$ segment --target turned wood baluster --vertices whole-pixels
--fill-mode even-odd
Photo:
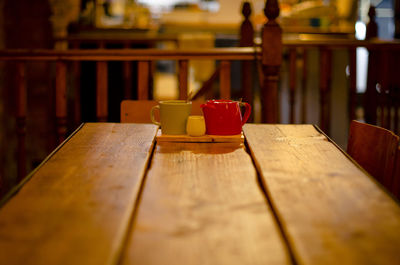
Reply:
[[[262,89],[262,110],[263,114],[262,116],[263,122],[272,123],[277,123],[279,120],[278,87],[279,74],[282,61],[282,51],[283,47],[282,42],[282,30],[276,20],[280,13],[278,2],[277,0],[267,0],[264,11],[264,12],[269,21],[264,26],[262,32],[262,66],[264,78]]]
[[[105,61],[98,61],[96,65],[97,67],[96,78],[97,82],[96,87],[96,112],[97,120],[100,122],[106,122],[108,118],[108,79],[107,62]]]
[[[296,77],[296,69],[297,71],[296,63],[297,55],[296,48],[291,48],[289,51],[289,87],[290,91],[289,95],[290,115],[290,123],[294,124],[295,122],[295,107]]]
[[[239,47],[254,47],[254,31],[253,26],[249,18],[252,12],[250,3],[247,1],[245,1],[242,6],[242,13],[244,17],[244,20],[241,25],[240,30],[240,38]],[[241,63],[242,67],[241,72],[241,81],[243,97],[243,101],[247,102],[253,105],[253,81],[252,77],[253,67],[253,62],[249,61],[242,61]]]
[[[27,169],[26,166],[26,113],[27,103],[27,92],[25,74],[25,62],[16,62],[16,81],[17,85],[16,102],[16,127],[18,139],[17,155],[18,175],[18,181],[22,180],[25,177]]]
[[[67,69],[66,62],[62,61],[57,61],[56,64],[56,120],[57,136],[57,140],[58,144],[65,140],[67,132],[67,95],[66,97],[67,92],[66,79]]]
[[[221,68],[220,73],[220,98],[223,99],[230,99],[231,95],[231,90],[230,92],[231,86],[231,62],[229,61],[221,61],[220,64]]]
[[[320,106],[320,124],[321,128],[325,133],[329,135],[330,127],[330,108],[331,104],[330,100],[331,86],[331,51],[325,48],[320,48]]]
[[[395,28],[394,37],[396,39],[400,39],[400,0],[395,0],[393,1],[394,19],[394,24]]]
[[[179,60],[179,99],[187,99],[188,91],[188,60]]]
[[[366,38],[364,39],[369,40],[375,38],[377,38],[378,34],[378,27],[376,21],[376,12],[375,7],[371,5],[368,12],[369,20],[369,21],[366,26]]]

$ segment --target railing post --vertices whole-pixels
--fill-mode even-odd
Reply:
[[[123,64],[123,68],[124,88],[124,99],[132,99],[132,62],[130,61],[124,61]],[[125,42],[124,44],[124,48],[126,49],[130,49],[130,42]]]
[[[108,118],[108,71],[107,62],[105,61],[98,61],[97,64],[97,68],[96,79],[97,83],[96,88],[96,110],[97,120],[100,122],[106,122]]]
[[[66,76],[67,72],[66,63],[62,61],[57,61],[56,64],[56,117],[57,139],[57,143],[59,144],[65,139],[67,131],[67,97]]]
[[[391,128],[391,101],[389,97],[391,94],[391,88],[389,84],[390,82],[389,77],[390,68],[389,63],[390,65],[389,55],[389,50],[382,50],[380,54],[380,69],[379,73],[380,87],[379,95],[380,115],[380,126],[390,130]]]
[[[149,83],[150,63],[149,61],[139,61],[138,64],[138,99],[141,100],[147,100],[148,98],[148,94],[150,83]]]
[[[329,135],[330,127],[330,118],[331,96],[330,98],[331,92],[331,62],[332,64],[331,55],[331,51],[326,48],[320,48],[320,107],[320,124],[321,128],[325,133]]]
[[[308,59],[307,61],[308,53],[307,48],[305,47],[303,48],[302,59],[302,78],[301,97],[301,103],[302,101],[301,110],[301,123],[306,123],[307,119],[307,83],[308,79],[307,72],[307,67]]]
[[[188,91],[188,60],[179,60],[179,99],[183,99],[181,100],[187,99]]]
[[[223,99],[230,99],[231,95],[231,69],[231,65],[230,61],[221,61],[220,63],[221,67],[220,74],[220,98]]]
[[[290,91],[289,95],[290,115],[290,123],[294,124],[295,122],[295,101],[297,78],[296,74],[297,70],[297,53],[296,48],[291,48],[289,51],[289,87]]]
[[[378,35],[378,30],[376,20],[375,21],[376,16],[376,12],[375,7],[371,5],[368,12],[369,20],[369,21],[366,27],[366,40],[373,39],[371,38],[376,38]]]
[[[394,59],[393,57],[390,59],[394,60],[394,64],[391,68],[391,81],[393,84],[393,89],[391,97],[393,103],[394,113],[394,123],[393,130],[397,135],[399,132],[399,125],[400,91],[400,81],[397,74],[398,63],[400,59],[400,53],[397,49],[394,53]],[[396,40],[400,39],[400,0],[393,0],[394,18],[394,26],[395,24],[394,37]],[[399,191],[400,194],[400,188]]]
[[[244,17],[244,20],[241,25],[240,30],[240,38],[239,47],[254,47],[254,31],[253,26],[249,18],[252,12],[250,3],[248,1],[244,1],[242,7],[242,13]],[[242,67],[241,72],[241,87],[243,95],[243,101],[247,102],[253,105],[253,73],[253,62],[249,61],[242,61],[241,63]],[[252,119],[252,116],[249,118]]]
[[[363,104],[364,110],[364,117],[366,122],[372,124],[376,124],[377,120],[377,110],[378,102],[377,104],[378,94],[376,90],[376,86],[378,82],[378,75],[377,71],[379,60],[379,56],[378,51],[370,49],[369,48],[368,66],[368,70],[367,85],[366,90],[364,96]],[[375,20],[375,7],[371,6],[368,13],[370,19],[367,25],[366,34],[366,41],[377,37],[377,24]]]
[[[355,119],[356,117],[355,112],[356,114],[357,96],[357,85],[356,81],[357,77],[356,52],[356,48],[350,48],[349,51],[349,67],[350,75],[349,77],[350,81],[349,102],[349,113],[350,121]]]
[[[17,159],[18,171],[18,181],[22,180],[25,177],[27,169],[26,166],[26,113],[27,103],[27,94],[25,72],[25,63],[18,61],[16,64],[16,81],[17,85],[16,102],[16,127],[18,139]]]
[[[394,23],[395,27],[394,38],[396,39],[400,39],[400,0],[394,0],[393,2],[394,8],[393,6],[394,12]]]
[[[253,47],[254,43],[254,31],[253,26],[249,18],[252,12],[250,3],[248,1],[244,1],[242,7],[242,13],[244,17],[244,19],[241,25],[240,30],[240,39],[239,46],[242,47]]]
[[[282,51],[283,47],[282,42],[282,29],[276,21],[276,19],[279,15],[280,10],[279,9],[278,0],[267,0],[265,7],[264,12],[268,20],[264,26],[262,32],[262,66],[264,78],[262,89],[262,102],[263,122],[272,123],[277,123],[279,120],[278,87],[279,74],[282,61]]]

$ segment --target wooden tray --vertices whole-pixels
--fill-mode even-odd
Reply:
[[[230,135],[226,136],[218,135],[207,135],[196,137],[185,135],[163,135],[159,129],[156,138],[157,142],[206,142],[227,143],[231,142],[234,143],[242,143],[244,142],[244,138],[243,131],[241,134],[237,135]]]

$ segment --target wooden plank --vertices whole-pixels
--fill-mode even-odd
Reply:
[[[229,61],[221,61],[220,63],[221,67],[220,72],[220,98],[223,99],[230,99],[231,97],[231,62]]]
[[[97,65],[97,70],[96,74],[97,78],[96,95],[96,109],[97,121],[104,122],[108,121],[108,69],[107,62],[105,61],[98,61],[96,65]]]
[[[261,52],[260,48],[246,47],[238,48],[220,48],[181,50],[177,49],[173,50],[159,49],[96,49],[90,50],[86,49],[82,50],[30,50],[32,49],[4,50],[0,51],[0,60],[20,60],[35,61],[39,60],[52,61],[62,60],[69,61],[127,61],[137,61],[176,60],[192,60],[196,59],[229,60],[241,60],[254,61],[254,55],[256,54],[257,58],[261,58]],[[304,47],[308,48],[321,47],[332,49],[338,49],[354,47],[364,47],[375,51],[387,49],[391,51],[400,51],[400,42],[391,40],[387,41],[378,40],[370,41],[352,40],[328,39],[326,40],[285,40],[282,45],[287,48],[294,47]]]
[[[347,157],[331,142],[311,125],[256,125],[246,124],[244,128],[245,137],[257,167],[277,215],[283,225],[284,230],[298,264],[400,264],[400,206],[386,194],[372,178],[368,176]]]
[[[125,124],[87,124],[44,164],[10,201],[0,209],[0,258],[3,264],[115,264],[121,249],[152,149],[157,126],[153,125]]]
[[[242,144],[210,143],[157,143],[151,166],[149,170],[132,232],[129,236],[127,247],[122,257],[121,264],[188,264],[289,264],[290,260],[267,203],[257,183],[257,175],[250,157],[246,152]]]

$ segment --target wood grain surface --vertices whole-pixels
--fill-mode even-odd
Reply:
[[[312,125],[253,125],[247,124],[244,128],[245,137],[270,198],[284,230],[298,264],[400,264],[400,206],[381,189],[377,183],[360,169],[323,135],[316,130]]]
[[[13,198],[0,209],[0,264],[20,264],[114,264],[119,256],[148,161],[151,153],[157,126],[140,124],[89,124],[84,125],[78,133],[73,137],[43,165]]]
[[[157,143],[150,169],[147,175],[140,203],[127,246],[122,257],[121,264],[270,264],[289,264],[290,260],[278,229],[264,196],[258,184],[256,171],[250,157],[246,152],[242,144],[222,143]]]

